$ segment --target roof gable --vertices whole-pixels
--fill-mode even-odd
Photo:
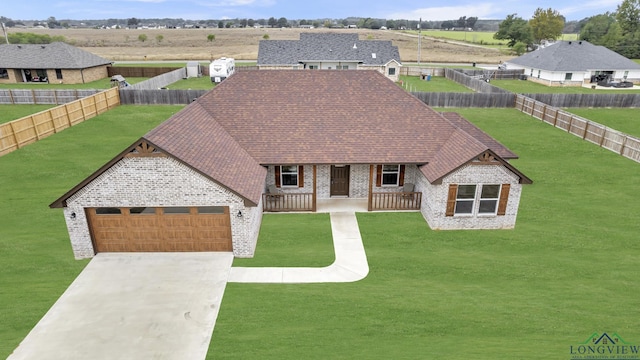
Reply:
[[[632,61],[617,53],[602,46],[597,46],[585,41],[561,41],[545,47],[525,54],[517,58],[508,61],[507,63],[538,69],[552,71],[583,71],[606,70],[627,70],[640,69],[640,65]]]
[[[357,62],[366,65],[383,65],[392,60],[400,61],[398,47],[392,45],[391,41],[377,40],[359,40],[357,33],[300,33],[300,40],[261,40],[259,44],[258,58],[257,65],[289,65],[296,66],[303,62],[331,61],[340,62]]]
[[[23,68],[40,69],[82,69],[111,64],[111,61],[62,42],[55,42],[48,44],[10,44],[0,45],[0,68],[15,69]]]

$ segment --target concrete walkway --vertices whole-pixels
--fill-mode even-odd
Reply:
[[[205,359],[234,255],[229,252],[209,253],[102,253],[95,256],[76,279],[21,343],[7,360],[38,359],[54,360],[161,359],[173,360],[194,359]]]
[[[360,280],[366,277],[369,271],[368,264],[355,213],[351,212],[331,212],[330,215],[335,253],[335,262],[329,266],[320,268],[297,267],[271,268],[232,267],[230,273],[228,281],[240,283],[311,283],[334,282],[352,282]]]

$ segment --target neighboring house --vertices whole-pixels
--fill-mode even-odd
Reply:
[[[640,64],[626,58],[621,55],[602,46],[597,46],[585,41],[559,41],[506,62],[507,69],[523,69],[530,80],[552,86],[580,86],[594,82],[601,76],[608,76],[613,81],[627,81],[640,84]]]
[[[62,42],[55,42],[48,44],[12,44],[0,45],[0,83],[48,82],[55,83],[76,84],[90,82],[108,77],[107,67],[111,65],[111,61]]]
[[[101,168],[49,206],[63,209],[74,253],[77,258],[91,257],[97,252],[122,251],[232,251],[236,257],[253,257],[263,211],[315,211],[317,200],[336,198],[366,199],[370,210],[420,210],[431,229],[493,229],[514,228],[523,185],[532,182],[508,162],[517,156],[456,113],[438,113],[376,71],[336,71],[250,70],[237,73],[140,138]]]
[[[357,33],[300,33],[300,40],[260,40],[259,47],[257,65],[259,69],[299,69],[376,70],[384,74],[393,81],[398,81],[401,64],[398,48],[392,45],[391,41],[375,40],[359,40]]]

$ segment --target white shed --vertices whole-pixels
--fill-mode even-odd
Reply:
[[[187,71],[187,78],[197,77],[201,76],[199,63],[195,61],[189,61],[191,62],[187,62],[187,67],[186,65]]]

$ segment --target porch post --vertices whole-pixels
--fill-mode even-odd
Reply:
[[[369,185],[368,202],[368,211],[372,211],[372,191],[373,187],[372,183],[373,179],[373,173],[374,165],[370,163]]]
[[[316,209],[317,205],[316,203],[317,195],[317,166],[313,164],[313,185],[312,204],[312,211],[316,213]]]

